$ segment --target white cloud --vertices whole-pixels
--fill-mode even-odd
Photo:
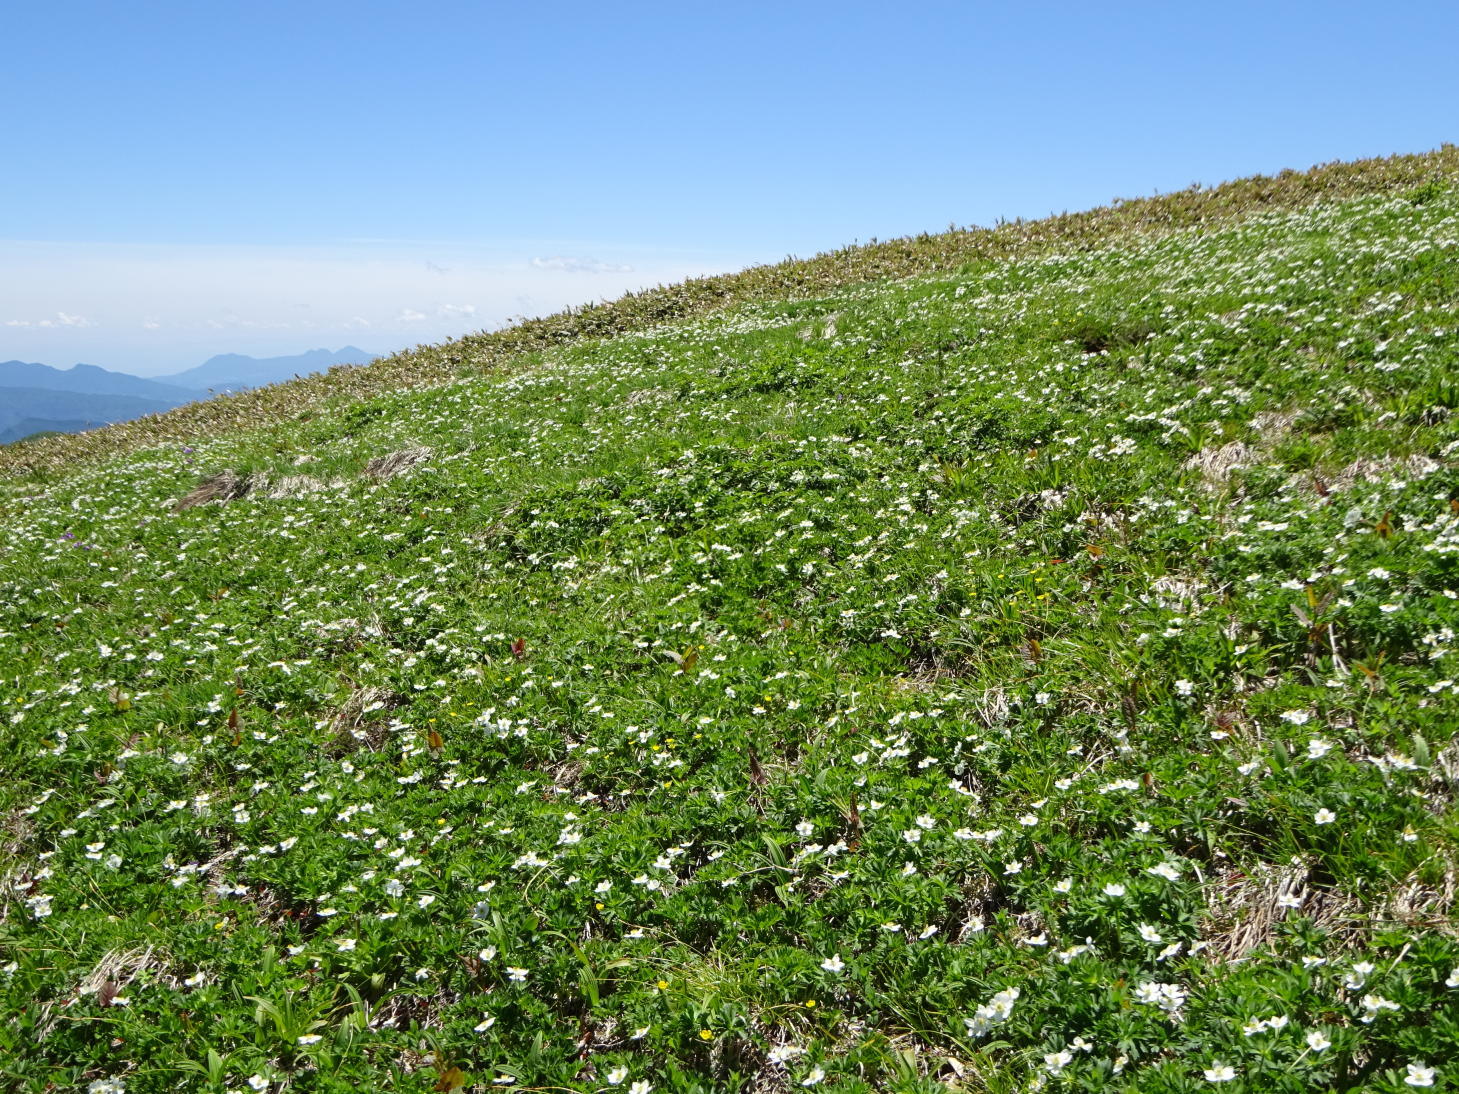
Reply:
[[[566,256],[535,257],[531,259],[531,265],[537,269],[576,273],[626,273],[633,272],[633,268],[627,265],[608,263],[595,258]]]
[[[743,265],[743,258],[631,250],[588,243],[535,243],[536,250],[557,257],[532,260],[533,250],[470,245],[373,243],[302,247],[0,242],[0,360],[13,357],[62,366],[78,360],[144,375],[178,371],[222,352],[272,356],[359,339],[372,352],[458,337],[469,329],[492,329],[514,317],[544,315],[588,301]],[[634,271],[585,257],[596,251],[633,259]]]
[[[48,318],[33,322],[28,320],[18,319],[7,320],[3,326],[15,328],[25,328],[34,327],[48,329],[52,329],[64,327],[85,328],[96,326],[92,321],[84,317],[67,313],[63,311],[57,311],[54,318]]]
[[[72,315],[62,311],[58,311],[54,319],[41,320],[37,325],[44,328],[65,327],[75,327],[86,328],[94,325],[90,320],[78,315]]]

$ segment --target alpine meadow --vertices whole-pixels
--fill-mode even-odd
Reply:
[[[1322,166],[1053,217],[884,242],[672,286],[95,431],[0,447],[0,1088],[21,1092],[653,1091],[658,1092],[1459,1091],[1459,147],[1424,154]]]

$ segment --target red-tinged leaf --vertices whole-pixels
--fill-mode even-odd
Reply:
[[[466,1086],[468,1079],[466,1073],[459,1068],[453,1066],[443,1071],[433,1089],[438,1092],[446,1092],[446,1094],[461,1090]]]
[[[748,751],[748,755],[750,771],[750,780],[753,785],[764,786],[768,781],[764,773],[755,750],[752,746]]]

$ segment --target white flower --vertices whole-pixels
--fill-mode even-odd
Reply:
[[[653,1087],[646,1081],[640,1080],[633,1083],[629,1089],[629,1094],[649,1094]]]
[[[810,1087],[815,1085],[822,1081],[825,1077],[825,1072],[821,1067],[817,1066],[810,1071],[800,1083],[801,1087]]]
[[[513,982],[524,983],[528,977],[528,970],[524,968],[511,966],[506,966],[506,972],[509,980]]]
[[[1236,1078],[1236,1071],[1230,1066],[1214,1060],[1212,1066],[1204,1070],[1204,1076],[1209,1082],[1216,1083],[1231,1081]]]
[[[263,1091],[267,1089],[270,1084],[266,1078],[260,1074],[253,1074],[247,1081],[248,1086],[256,1091]]]
[[[1169,1014],[1174,1014],[1180,1010],[1186,998],[1186,990],[1180,986],[1172,983],[1156,982],[1143,982],[1137,985],[1134,995],[1137,1002],[1158,1007]]]
[[[980,1036],[992,1028],[1008,1020],[1014,1005],[1021,992],[1016,986],[1002,990],[994,995],[989,1002],[978,1007],[973,1018],[965,1018],[964,1022],[970,1035],[976,1037]]]
[[[1073,883],[1071,878],[1064,878],[1054,884],[1052,888],[1055,892],[1063,894],[1069,893],[1072,889]]]
[[[1102,890],[1104,895],[1112,897],[1123,897],[1126,893],[1126,888],[1123,884],[1110,882],[1104,885]]]
[[[803,1051],[799,1046],[791,1044],[773,1046],[767,1054],[767,1060],[772,1064],[783,1065]]]
[[[1282,720],[1294,725],[1300,726],[1305,724],[1309,721],[1311,716],[1308,711],[1301,709],[1294,709],[1283,712],[1280,716]]]
[[[1175,866],[1169,863],[1161,863],[1146,870],[1150,875],[1162,878],[1171,881],[1175,881],[1179,879],[1181,875],[1180,870]]]
[[[1377,1017],[1379,1013],[1385,1010],[1399,1011],[1401,1007],[1395,1002],[1375,993],[1370,993],[1363,996],[1361,1003],[1365,1013],[1359,1020],[1365,1024],[1371,1024]]]
[[[1046,1070],[1052,1075],[1059,1075],[1062,1071],[1073,1059],[1073,1054],[1066,1049],[1057,1052],[1045,1054],[1043,1058]]]
[[[478,951],[478,958],[484,962],[488,962],[494,959],[497,954],[497,950],[495,946],[489,946]]]
[[[1149,924],[1142,923],[1138,927],[1138,931],[1142,939],[1149,943],[1161,943],[1164,941],[1163,937],[1156,928]]]
[[[1451,988],[1459,987],[1459,966],[1456,966],[1450,973],[1445,982],[1445,986]]]
[[[308,1034],[297,1037],[297,1043],[301,1045],[306,1046],[317,1044],[323,1037],[318,1034]]]
[[[838,973],[845,969],[845,964],[838,952],[831,957],[823,960],[819,965],[823,970],[834,973]]]
[[[1194,690],[1194,683],[1186,679],[1182,679],[1176,681],[1174,686],[1177,694],[1183,697],[1187,697],[1193,694]]]
[[[489,1015],[484,1015],[483,1020],[474,1027],[475,1032],[482,1033],[492,1028],[496,1021],[495,1016]],[[610,1075],[609,1082],[621,1082],[622,1076],[617,1080],[613,1080]],[[626,1069],[623,1069],[623,1075],[626,1075]]]
[[[1407,1066],[1407,1074],[1404,1080],[1405,1084],[1412,1087],[1433,1087],[1437,1069],[1410,1062]]]
[[[1309,1050],[1313,1052],[1321,1052],[1330,1047],[1332,1043],[1321,1030],[1313,1030],[1306,1034],[1305,1040]]]
[[[1375,966],[1371,962],[1364,961],[1354,963],[1349,973],[1344,976],[1343,986],[1350,990],[1357,990],[1363,986],[1367,978],[1374,970]]]
[[[1319,825],[1324,825],[1332,823],[1337,820],[1337,815],[1325,807],[1320,809],[1313,815],[1314,822]]]
[[[607,1083],[611,1085],[620,1085],[628,1075],[628,1068],[623,1066],[618,1066],[609,1071],[606,1077]]]
[[[350,952],[355,950],[357,945],[356,939],[352,938],[344,938],[342,939],[336,939],[335,943],[339,952]]]
[[[801,820],[795,827],[795,831],[804,838],[808,838],[813,835],[815,829],[813,823],[807,820]]]
[[[1318,759],[1324,757],[1331,749],[1333,745],[1329,742],[1320,738],[1314,737],[1308,740],[1307,749],[1307,754],[1309,759]]]

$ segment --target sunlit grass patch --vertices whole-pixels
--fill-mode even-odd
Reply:
[[[0,1074],[13,1089],[198,1089],[1115,1090],[1396,1090],[1448,1083],[1459,1046],[1459,946],[1454,929],[1459,429],[1451,410],[1459,198],[1448,184],[1416,195],[1394,182],[1447,164],[1437,157],[1233,187],[1265,211],[1217,222],[1199,211],[1226,199],[1188,195],[1026,231],[1039,245],[976,256],[931,238],[806,267],[825,278],[760,286],[687,322],[646,295],[632,330],[604,322],[507,369],[477,369],[466,342],[415,358],[430,386],[353,399],[348,388],[185,441],[140,429],[125,445],[4,480],[0,658],[7,779],[0,786]],[[1166,231],[1114,233],[1136,209],[1172,212]]]

